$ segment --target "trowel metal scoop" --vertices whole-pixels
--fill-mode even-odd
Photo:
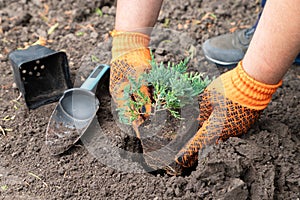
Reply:
[[[100,64],[102,65],[97,66],[82,85],[80,88],[73,88],[65,91],[63,95],[60,99],[57,105],[52,114],[47,127],[46,136],[46,145],[49,151],[53,155],[57,155],[63,153],[76,143],[84,133],[94,118],[99,107],[99,101],[94,93],[100,80],[109,69],[108,65]]]

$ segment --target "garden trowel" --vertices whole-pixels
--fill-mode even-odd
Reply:
[[[66,151],[71,147],[79,140],[95,117],[100,103],[95,94],[95,91],[100,80],[109,70],[109,66],[102,64],[97,66],[82,85],[80,88],[74,88],[66,90],[63,95],[60,99],[57,105],[52,114],[47,127],[46,136],[46,145],[49,151],[53,155],[57,155],[62,153]]]

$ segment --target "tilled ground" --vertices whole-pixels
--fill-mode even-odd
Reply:
[[[293,66],[285,77],[283,85],[278,90],[269,106],[264,112],[259,122],[242,138],[232,138],[225,142],[214,147],[208,155],[200,160],[198,166],[190,175],[182,177],[172,177],[159,173],[144,173],[142,166],[135,162],[128,165],[121,156],[114,154],[124,168],[118,169],[113,163],[108,164],[96,156],[81,141],[63,155],[51,157],[45,146],[45,131],[55,103],[43,106],[34,110],[28,110],[14,83],[11,65],[7,57],[10,51],[34,43],[40,36],[47,38],[47,47],[56,50],[63,50],[67,53],[73,82],[75,86],[80,85],[93,67],[98,63],[108,63],[110,58],[109,31],[114,28],[115,2],[106,0],[93,1],[65,0],[60,1],[28,0],[13,1],[3,0],[0,3],[0,100],[1,104],[0,111],[0,199],[231,199],[299,199],[300,171],[299,139],[300,121],[300,70],[299,66]],[[156,28],[156,35],[173,37],[171,41],[175,46],[168,46],[174,51],[168,55],[164,51],[165,46],[158,40],[153,43],[158,58],[163,60],[178,59],[186,47],[186,43],[191,44],[197,49],[201,49],[201,44],[208,38],[241,28],[246,28],[256,20],[256,16],[259,11],[259,3],[255,1],[213,0],[214,1],[202,0],[174,1],[165,0]],[[110,103],[107,94],[97,94],[103,97],[100,110],[101,128],[110,135],[115,146],[129,148],[133,143],[128,142],[127,137],[121,133],[114,123],[110,109]],[[200,66],[193,66],[195,70],[221,74],[225,69],[218,69],[204,61],[203,56],[199,53]],[[176,33],[169,35],[168,30],[172,30]],[[51,27],[57,27],[52,31],[48,32]],[[96,7],[102,11],[96,13]],[[189,36],[185,39],[183,32]]]

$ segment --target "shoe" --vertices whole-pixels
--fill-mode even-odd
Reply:
[[[205,41],[202,47],[205,57],[210,61],[218,65],[227,67],[236,66],[239,61],[242,60],[247,50],[253,35],[255,31],[255,27],[251,27],[253,28],[236,31],[236,32],[223,35],[212,38]],[[299,53],[293,63],[300,66],[300,55]]]
[[[208,41],[205,41],[202,47],[204,54],[208,60],[213,62],[219,65],[225,65],[223,66],[231,65],[235,65],[241,60],[242,60],[247,50],[253,35],[255,31],[255,28],[249,28],[251,29],[246,29],[237,31],[223,35],[218,36],[207,40]]]

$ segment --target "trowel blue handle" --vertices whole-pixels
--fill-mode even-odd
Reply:
[[[86,89],[92,91],[94,91],[96,88],[99,81],[103,76],[109,69],[110,68],[109,66],[104,64],[100,64],[95,68],[86,80],[81,86],[80,88]]]

